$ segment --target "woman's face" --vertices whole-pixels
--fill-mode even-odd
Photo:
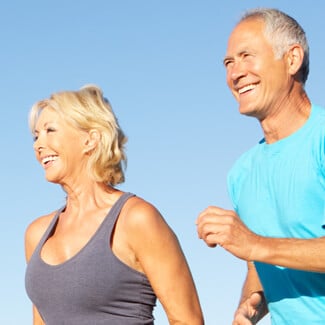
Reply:
[[[86,146],[88,139],[88,133],[77,129],[70,124],[64,119],[54,110],[49,107],[45,107],[41,112],[37,121],[34,132],[35,136],[34,148],[36,157],[39,162],[45,170],[46,179],[51,182],[63,185],[69,184],[71,185],[79,180],[82,175],[85,174],[86,160]]]

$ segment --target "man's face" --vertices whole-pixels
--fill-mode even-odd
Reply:
[[[224,61],[226,72],[227,83],[231,91],[239,104],[239,110],[241,114],[253,116],[261,120],[273,113],[278,109],[288,93],[290,86],[291,76],[289,75],[285,55],[280,59],[275,59],[273,48],[263,33],[264,29],[264,24],[261,20],[253,19],[248,19],[238,24],[231,34],[228,43],[227,52]]]

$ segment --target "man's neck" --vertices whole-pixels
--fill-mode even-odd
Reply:
[[[311,110],[311,103],[304,91],[298,96],[296,96],[290,99],[281,105],[280,109],[277,109],[275,114],[271,116],[267,116],[264,120],[260,121],[263,130],[266,143],[270,144],[289,136],[295,132],[303,126],[309,118]]]

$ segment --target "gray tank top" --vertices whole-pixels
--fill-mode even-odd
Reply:
[[[41,260],[40,253],[43,245],[54,231],[60,214],[63,208],[58,211],[37,246],[27,266],[25,281],[27,294],[40,313],[46,325],[108,325],[134,325],[153,324],[153,311],[156,301],[156,297],[148,280],[145,275],[131,268],[125,264],[114,255],[110,246],[110,238],[121,209],[127,199],[134,195],[130,193],[124,193],[113,206],[96,232],[86,245],[72,258],[59,265],[50,265]]]

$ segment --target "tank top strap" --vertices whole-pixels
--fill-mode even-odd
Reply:
[[[101,226],[99,230],[104,229],[106,229],[101,231],[103,231],[103,235],[106,236],[108,231],[109,235],[110,235],[113,229],[121,211],[124,205],[128,199],[136,195],[130,192],[126,192],[121,195],[113,205],[108,213]]]
[[[65,208],[65,204],[64,206],[57,210],[49,225],[47,229],[41,238],[35,250],[35,251],[39,251],[42,247],[45,242],[50,236],[55,228],[59,217],[61,213]]]
[[[114,223],[118,217],[122,208],[126,202],[129,198],[135,196],[135,194],[128,192],[126,192],[122,194],[114,204],[108,214]]]

